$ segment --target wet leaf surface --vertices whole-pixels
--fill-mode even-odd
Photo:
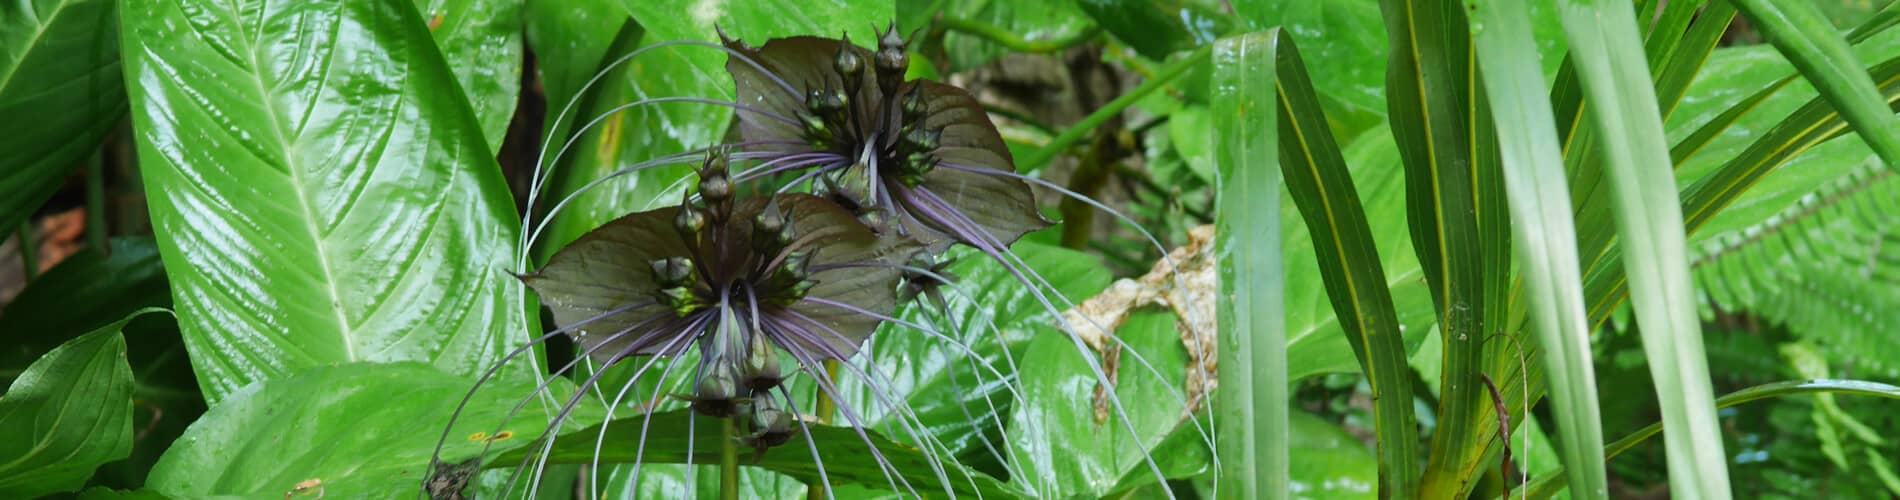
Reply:
[[[355,361],[426,360],[455,373],[472,374],[494,362],[506,344],[531,331],[519,288],[507,275],[516,231],[512,204],[474,114],[454,88],[454,75],[437,52],[425,21],[407,4],[244,3],[240,5],[139,4],[123,15],[128,81],[137,83],[132,98],[144,182],[185,339],[207,398],[214,402],[248,384],[296,372],[300,368]]]

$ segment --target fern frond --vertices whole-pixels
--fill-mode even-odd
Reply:
[[[1746,311],[1787,328],[1791,333],[1820,347],[1829,359],[1856,371],[1855,377],[1900,378],[1900,365],[1885,354],[1900,351],[1900,338],[1894,335],[1900,325],[1900,209],[1900,178],[1880,164],[1869,162],[1849,172],[1760,223],[1708,239],[1693,251],[1695,274],[1706,310]]]

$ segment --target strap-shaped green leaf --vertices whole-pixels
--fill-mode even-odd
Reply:
[[[1417,485],[1418,438],[1413,406],[1412,377],[1401,332],[1381,262],[1343,156],[1331,136],[1320,104],[1293,42],[1283,37],[1280,41],[1277,76],[1280,105],[1278,130],[1282,170],[1290,192],[1310,230],[1328,295],[1371,386],[1374,403],[1382,494],[1395,498],[1415,497]]]
[[[1894,168],[1900,169],[1900,119],[1887,110],[1880,91],[1852,53],[1846,40],[1809,2],[1793,2],[1781,0],[1733,0],[1735,7],[1757,27],[1766,39],[1777,47],[1845,118],[1878,155]]]
[[[1759,385],[1730,393],[1716,400],[1715,407],[1725,409],[1760,400],[1781,397],[1820,394],[1839,394],[1896,399],[1900,399],[1900,387],[1877,382],[1856,380],[1796,380]],[[1664,430],[1665,422],[1656,422],[1636,431],[1606,446],[1604,460],[1612,459]],[[1558,480],[1563,471],[1557,471],[1531,481],[1525,498],[1548,499],[1565,488],[1565,484]]]
[[[1554,412],[1567,463],[1573,464],[1567,477],[1580,497],[1605,498],[1608,492],[1605,468],[1593,455],[1603,442],[1588,326],[1568,189],[1564,182],[1559,145],[1524,6],[1520,2],[1505,0],[1480,3],[1474,20],[1490,28],[1475,35],[1476,51],[1483,62],[1487,95],[1497,111],[1497,129],[1505,164],[1506,190],[1510,200],[1517,255],[1527,296],[1531,324],[1554,399]]]
[[[1665,436],[1672,492],[1683,498],[1730,498],[1726,461],[1719,432],[1690,277],[1681,212],[1653,81],[1647,67],[1627,62],[1642,57],[1634,11],[1627,3],[1578,0],[1561,0],[1564,24],[1601,148],[1606,182],[1610,183],[1617,235],[1626,250],[1625,267],[1630,278],[1645,352],[1656,387],[1664,420],[1676,430]]]
[[[1284,498],[1289,485],[1289,402],[1284,305],[1284,280],[1281,263],[1280,195],[1282,185],[1277,124],[1278,109],[1276,59],[1284,33],[1276,29],[1224,39],[1215,44],[1212,98],[1219,137],[1217,158],[1220,187],[1216,239],[1222,296],[1231,299],[1218,301],[1219,356],[1222,378],[1216,398],[1218,449],[1221,466],[1221,494],[1234,498]]]
[[[339,3],[265,2],[188,2],[128,3],[122,32],[144,182],[155,228],[187,346],[207,399],[214,403],[238,388],[308,367],[355,361],[426,361],[452,373],[477,374],[499,359],[507,344],[532,332],[520,286],[509,275],[517,227],[509,193],[466,100],[454,91],[454,77],[413,4],[395,0]]]
[[[1790,115],[1716,170],[1684,189],[1681,195],[1686,231],[1694,234],[1774,170],[1822,143],[1848,132],[1850,128],[1824,97],[1816,97]],[[1620,252],[1612,252],[1597,268],[1588,270],[1586,279],[1589,314],[1593,327],[1607,320],[1614,309],[1628,296],[1627,277],[1622,270]],[[1894,58],[1875,66],[1869,70],[1881,87],[1889,108],[1900,104],[1900,58]],[[1741,118],[1741,113],[1725,112],[1677,147],[1702,138],[1704,130],[1728,128]],[[1785,83],[1778,82],[1744,100],[1745,106],[1757,106]]]
[[[1498,329],[1505,316],[1510,274],[1510,239],[1495,132],[1479,87],[1463,2],[1441,0],[1387,0],[1381,2],[1390,47],[1386,74],[1388,113],[1405,168],[1410,233],[1434,301],[1444,347],[1439,392],[1438,423],[1423,481],[1425,490],[1452,495],[1467,493],[1475,484],[1473,471],[1495,432],[1497,419],[1479,377],[1484,368],[1487,332]]]

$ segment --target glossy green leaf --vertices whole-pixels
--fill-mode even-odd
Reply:
[[[1387,35],[1383,30],[1369,28],[1382,22],[1377,0],[1359,0],[1316,2],[1272,0],[1234,0],[1235,13],[1252,29],[1261,30],[1279,27],[1299,40],[1312,64],[1309,68],[1335,136],[1340,142],[1351,144],[1360,132],[1379,126],[1386,114],[1384,76]]]
[[[315,366],[356,361],[422,360],[456,373],[475,374],[497,360],[505,345],[531,332],[520,288],[508,274],[516,229],[510,196],[465,100],[439,89],[453,86],[453,75],[435,50],[424,20],[407,3],[371,2],[336,5],[248,2],[241,5],[140,4],[123,17],[128,80],[137,89],[132,96],[143,180],[186,342],[208,399],[215,402],[245,385]]]
[[[1076,0],[1011,1],[1007,0],[971,0],[946,3],[941,22],[950,31],[943,36],[944,51],[949,58],[949,71],[963,71],[977,67],[1003,56],[1010,51],[1023,52],[1042,51],[1075,45],[1100,31],[1078,7]]]
[[[1216,130],[1221,131],[1216,153],[1218,190],[1216,251],[1222,300],[1217,304],[1220,346],[1218,364],[1222,375],[1215,399],[1218,432],[1222,482],[1218,488],[1234,498],[1281,498],[1288,491],[1289,387],[1286,338],[1284,274],[1280,259],[1280,192],[1282,188],[1277,119],[1276,45],[1283,32],[1275,30],[1220,40],[1215,46],[1212,104]]]
[[[1757,27],[1766,39],[1775,45],[1844,116],[1854,129],[1889,165],[1900,168],[1900,121],[1887,108],[1881,93],[1853,55],[1843,37],[1810,3],[1775,0],[1735,0],[1734,6]]]
[[[1381,262],[1344,158],[1329,133],[1310,81],[1292,42],[1282,39],[1278,59],[1278,75],[1281,101],[1279,130],[1282,168],[1291,194],[1312,235],[1320,270],[1337,316],[1371,385],[1379,446],[1381,495],[1413,497],[1417,486],[1418,441],[1410,369],[1406,362],[1407,351]]]
[[[1714,403],[1716,407],[1725,409],[1760,400],[1790,396],[1814,394],[1837,394],[1874,397],[1890,399],[1900,399],[1900,387],[1877,382],[1856,380],[1799,380],[1764,384],[1736,391],[1723,396]],[[1606,446],[1604,460],[1612,459],[1651,437],[1663,432],[1666,421],[1651,424]],[[1558,481],[1560,472],[1556,472],[1534,479],[1528,487],[1527,498],[1548,498],[1564,489],[1564,483]]]
[[[550,463],[591,463],[597,458],[602,462],[630,463],[637,457],[649,463],[716,463],[719,459],[719,425],[711,419],[693,424],[694,414],[687,410],[677,410],[652,415],[650,421],[644,416],[622,418],[606,424],[606,444],[597,451],[593,439],[558,439],[548,456]],[[884,473],[856,432],[847,428],[810,424],[805,430],[816,445],[828,478],[834,482],[851,482],[873,485],[888,484]],[[906,481],[920,492],[941,490],[945,486],[935,475],[932,465],[922,452],[886,440],[873,429],[864,432],[875,443],[880,453]],[[769,450],[755,462],[745,464],[808,480],[817,479],[817,462],[813,460],[801,434],[792,443]],[[1005,484],[981,473],[944,463],[949,479],[948,487],[960,495],[980,495],[1007,498],[1014,496]],[[522,459],[524,449],[502,454],[488,463],[492,466],[512,467]],[[602,431],[598,426],[574,431],[575,436],[593,437]],[[643,424],[647,428],[644,441],[641,437]],[[694,448],[687,447],[690,438]]]
[[[1619,2],[1560,1],[1566,31],[1599,140],[1613,197],[1617,234],[1628,256],[1624,261],[1631,284],[1635,308],[1664,420],[1677,430],[1666,436],[1672,490],[1677,496],[1721,499],[1731,497],[1725,463],[1692,290],[1681,211],[1671,170],[1655,167],[1670,164],[1666,139],[1648,67],[1626,63],[1641,56],[1633,8]]]
[[[948,339],[922,332],[903,324],[886,322],[866,346],[867,358],[854,364],[872,364],[881,379],[874,385],[888,397],[905,403],[929,434],[959,455],[978,454],[990,458],[980,439],[987,439],[1002,454],[1005,443],[990,434],[1007,421],[1014,393],[1004,386],[1015,383],[1019,368],[1038,369],[1026,358],[1005,356],[1004,349],[1019,350],[1036,335],[1048,332],[1040,326],[1058,322],[1005,267],[973,250],[958,246],[946,255],[956,261],[948,269],[957,282],[942,291],[948,308],[939,313],[927,297],[900,307],[898,317],[916,325],[928,326]],[[1111,276],[1094,255],[1024,240],[1010,249],[1034,271],[1052,284],[1063,297],[1076,304],[1108,287]],[[851,404],[870,427],[901,429],[897,414],[873,396],[871,384],[841,368],[837,386],[847,405]],[[918,447],[908,432],[899,432],[889,437]]]
[[[27,368],[0,398],[0,496],[11,498],[32,498],[53,493],[77,491],[101,464],[127,458],[133,446],[132,397],[134,382],[126,357],[126,343],[119,330],[138,313],[60,345]]]
[[[1099,497],[1125,488],[1124,475],[1152,482],[1157,472],[1168,479],[1196,474],[1207,461],[1204,448],[1198,453],[1159,454],[1158,445],[1178,428],[1192,428],[1169,392],[1183,391],[1188,356],[1173,325],[1177,319],[1169,312],[1136,311],[1115,332],[1116,337],[1158,369],[1158,375],[1133,361],[1134,354],[1125,353],[1112,391],[1121,404],[1103,401],[1104,412],[1098,414],[1095,390],[1099,381],[1077,342],[1061,332],[1046,329],[1031,339],[1018,360],[1025,369],[1020,375],[1023,399],[1014,410],[1009,427],[1010,455],[1021,461],[1023,473],[1012,480],[1044,497]]]
[[[1377,459],[1357,438],[1339,426],[1304,411],[1292,411],[1290,415],[1290,454],[1300,457],[1291,464],[1288,498],[1301,499],[1375,499]]]
[[[613,484],[616,489],[609,489],[600,493],[599,498],[699,498],[719,491],[719,472],[716,466],[707,465],[689,466],[669,464],[656,464],[642,467],[638,478],[631,478],[632,466],[623,464],[615,467],[604,481]],[[805,483],[793,477],[756,467],[742,467],[739,471],[740,498],[800,498],[808,495]],[[856,499],[843,491],[855,483],[832,489],[836,498]]]
[[[499,151],[515,112],[520,90],[524,60],[522,37],[523,0],[412,0],[426,22],[441,53],[474,113],[491,155]]]
[[[1218,3],[1202,0],[1075,0],[1079,7],[1110,33],[1145,57],[1160,61],[1175,52],[1210,43],[1230,29],[1231,20],[1221,14]]]
[[[0,115],[9,118],[0,121],[0,228],[14,229],[43,204],[77,163],[98,149],[103,138],[118,124],[126,108],[117,39],[113,37],[119,17],[114,0],[31,0],[0,3]]]
[[[146,488],[184,499],[226,494],[250,497],[281,497],[307,481],[318,480],[329,498],[389,498],[416,495],[428,474],[432,453],[444,435],[441,459],[456,464],[479,455],[488,443],[488,458],[524,445],[543,434],[554,406],[531,401],[505,426],[502,419],[536,387],[532,380],[492,380],[475,393],[450,429],[449,420],[473,383],[418,362],[391,363],[354,363],[312,368],[244,388],[195,422],[154,467]],[[582,405],[565,428],[600,419],[598,406]],[[487,459],[490,467],[516,467],[518,460]],[[573,389],[564,383],[552,392],[563,400]]]
[[[1497,134],[1504,162],[1505,189],[1511,208],[1513,233],[1524,286],[1528,291],[1530,317],[1554,398],[1553,412],[1566,450],[1583,450],[1565,455],[1572,466],[1568,479],[1579,496],[1603,498],[1609,493],[1604,465],[1591,453],[1603,443],[1590,339],[1569,194],[1562,171],[1562,157],[1544,79],[1540,73],[1525,10],[1520,3],[1507,0],[1480,4],[1472,21],[1488,27],[1474,35],[1477,55],[1484,64],[1484,85],[1497,117]],[[1468,483],[1459,494],[1468,494],[1471,470],[1464,468],[1459,476]],[[1463,456],[1458,466],[1478,463]],[[1441,433],[1453,428],[1441,423]]]

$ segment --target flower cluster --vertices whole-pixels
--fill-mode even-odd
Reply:
[[[952,245],[966,244],[994,254],[1028,232],[1049,226],[1038,212],[1030,187],[1015,176],[1009,152],[975,98],[954,86],[904,78],[909,60],[906,43],[892,29],[881,34],[875,52],[843,40],[809,37],[774,39],[757,48],[727,37],[728,69],[736,83],[741,142],[709,151],[698,173],[698,185],[678,206],[626,215],[589,233],[552,256],[544,268],[521,276],[590,358],[607,366],[635,356],[675,357],[696,349],[699,356],[690,394],[676,395],[701,416],[734,419],[743,441],[760,451],[789,441],[796,417],[781,386],[789,368],[821,375],[824,361],[848,361],[902,302],[921,295],[937,298],[934,289],[946,275],[936,257]],[[741,185],[780,181],[778,194],[740,196]],[[823,376],[813,379],[826,394],[836,391]],[[754,163],[749,170],[734,171],[741,160]]]

